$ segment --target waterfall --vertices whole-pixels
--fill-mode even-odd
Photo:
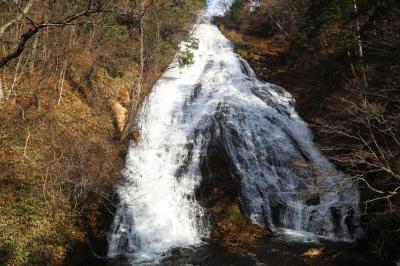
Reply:
[[[314,146],[311,132],[306,123],[296,114],[294,98],[281,87],[259,81],[248,63],[235,54],[232,45],[211,22],[210,13],[205,14],[193,33],[193,37],[199,40],[198,49],[194,50],[194,64],[180,69],[176,60],[155,85],[142,111],[141,117],[142,143],[130,145],[124,175],[127,181],[118,188],[119,204],[109,238],[109,256],[125,255],[135,262],[158,261],[175,247],[200,245],[210,232],[206,212],[196,199],[196,192],[202,179],[200,166],[206,155],[207,149],[212,143],[218,142],[228,156],[233,173],[240,186],[242,205],[254,223],[273,229],[283,228],[307,232],[331,239],[352,240],[359,235],[358,206],[359,196],[355,185],[344,178]]]

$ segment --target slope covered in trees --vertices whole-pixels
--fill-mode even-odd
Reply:
[[[52,1],[6,0],[0,2],[0,212],[0,265],[56,265],[64,262],[68,255],[88,247],[101,255],[105,246],[99,245],[104,239],[108,225],[107,213],[112,213],[113,187],[120,179],[126,144],[123,140],[140,138],[140,134],[134,123],[126,127],[129,115],[133,122],[142,101],[152,84],[165,69],[175,53],[178,43],[187,36],[197,16],[197,11],[205,5],[203,0],[182,1],[170,0],[154,1],[150,0],[120,1],[96,0]],[[84,259],[84,253],[74,257]]]
[[[298,103],[297,107],[303,116],[311,125],[321,148],[347,176],[357,182],[362,191],[363,222],[365,226],[368,246],[371,250],[394,261],[398,260],[399,245],[400,199],[400,85],[399,81],[400,69],[400,5],[398,1],[388,0],[379,1],[359,0],[295,0],[274,0],[254,1],[236,0],[229,15],[215,19],[222,30],[235,42],[237,51],[256,69],[257,74],[266,80],[280,85],[292,92]]]

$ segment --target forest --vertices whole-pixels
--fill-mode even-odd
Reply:
[[[265,80],[282,86],[295,96],[300,114],[311,126],[317,143],[323,153],[329,157],[342,172],[357,183],[361,190],[362,219],[367,235],[366,248],[377,254],[397,260],[400,246],[399,238],[400,208],[400,68],[400,5],[398,1],[384,0],[380,1],[358,0],[278,0],[252,1],[236,0],[227,16],[215,19],[222,31],[235,43],[237,52],[255,68],[257,74]]]
[[[180,68],[195,63],[192,50],[199,49],[199,40],[191,37],[193,27],[207,2],[202,0],[0,0],[0,265],[83,265],[90,253],[107,253],[107,238],[114,216],[118,196],[114,186],[124,181],[124,166],[130,143],[140,143],[142,138],[139,122],[143,105],[153,86],[176,57]],[[213,22],[234,45],[235,52],[248,62],[261,80],[279,85],[291,93],[296,101],[296,110],[311,128],[317,147],[345,176],[357,185],[361,193],[360,205],[362,225],[365,237],[360,244],[365,250],[398,266],[400,260],[400,1],[394,0],[220,0],[228,11],[225,15],[213,18]],[[205,188],[210,196],[204,202],[218,206],[210,211],[215,217],[217,234],[224,235],[228,230],[229,243],[259,235],[263,237],[267,234],[244,217],[237,190],[229,179],[220,181],[220,188]],[[211,168],[222,175],[230,171],[223,154],[211,155]],[[220,195],[235,194],[231,203],[215,204]],[[187,50],[180,48],[179,44],[186,39]]]
[[[135,125],[135,115],[144,97],[175,55],[179,42],[188,35],[200,9],[204,7],[204,1],[148,1],[144,0],[128,1],[88,0],[58,1],[6,0],[0,2],[0,207],[0,265],[57,265],[66,263],[71,254],[87,249],[106,248],[106,235],[110,221],[114,196],[113,186],[121,180],[128,139],[139,138]],[[93,240],[104,244],[92,247]]]

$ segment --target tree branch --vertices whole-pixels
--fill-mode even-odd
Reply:
[[[22,19],[22,18],[27,16],[26,14],[28,13],[33,4],[33,0],[29,1],[25,7],[21,10],[21,8],[14,2],[16,4],[19,11],[19,14],[12,20],[1,27],[0,28],[0,38],[1,38],[6,30],[12,25]]]
[[[20,39],[15,49],[15,50],[4,56],[0,58],[0,69],[4,67],[10,61],[17,58],[21,55],[25,48],[28,41],[43,28],[52,27],[61,27],[69,25],[76,20],[82,17],[88,16],[92,14],[99,13],[101,12],[101,9],[96,9],[98,8],[92,10],[92,0],[89,0],[87,6],[84,11],[67,17],[60,21],[50,21],[39,23],[40,24],[34,23],[30,18],[29,20],[33,28],[28,29],[25,33],[21,35]]]

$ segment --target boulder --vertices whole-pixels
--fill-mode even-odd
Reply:
[[[115,100],[111,100],[111,108],[113,116],[113,119],[114,125],[118,133],[121,134],[123,131],[126,125],[128,117],[128,111],[119,101]]]

